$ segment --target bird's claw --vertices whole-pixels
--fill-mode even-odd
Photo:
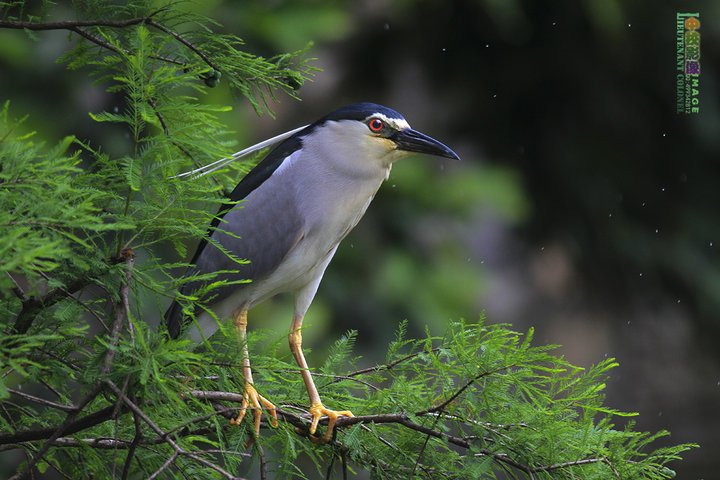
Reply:
[[[277,427],[278,423],[277,410],[274,404],[269,401],[259,394],[251,383],[246,383],[240,410],[237,417],[230,420],[230,424],[236,426],[240,425],[248,410],[253,410],[255,434],[259,436],[261,422],[262,410],[263,406],[270,415],[270,420],[273,427]]]
[[[320,420],[324,416],[328,416],[328,425],[325,434],[321,439],[321,443],[328,443],[332,438],[334,427],[337,420],[340,416],[351,417],[355,416],[349,411],[336,411],[325,408],[320,402],[311,406],[309,412],[312,416],[312,421],[309,432],[313,436]]]

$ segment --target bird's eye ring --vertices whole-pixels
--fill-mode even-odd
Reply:
[[[382,131],[384,127],[384,125],[383,121],[377,118],[373,118],[368,122],[368,126],[371,131],[375,133],[378,133]]]

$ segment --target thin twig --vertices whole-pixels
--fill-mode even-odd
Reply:
[[[463,393],[469,387],[478,380],[487,376],[505,371],[515,366],[516,365],[507,365],[493,370],[480,372],[475,376],[467,381],[462,387],[458,389],[449,397],[441,403],[424,410],[417,412],[416,415],[421,416],[426,414],[440,412]]]
[[[335,462],[336,456],[336,452],[333,452],[333,453],[331,457],[330,462],[326,471],[325,480],[331,480],[332,470]]]
[[[577,466],[592,464],[603,462],[607,463],[607,459],[603,457],[599,458],[588,458],[579,460],[560,463],[555,464],[546,466],[542,466],[531,468],[532,472],[548,472],[561,469]]]
[[[120,49],[110,43],[99,37],[90,33],[83,29],[79,27],[72,27],[67,29],[83,37],[93,43],[101,47],[116,53],[121,56],[127,56],[128,52]]]
[[[267,480],[268,476],[267,467],[267,463],[263,447],[258,443],[260,442],[255,442],[259,458],[259,464],[260,462],[259,468],[260,480]]]
[[[68,437],[60,437],[54,441],[53,447],[71,447],[75,448],[80,447],[90,447],[98,449],[110,449],[114,450],[121,449],[129,449],[133,443],[129,441],[112,438],[93,438],[79,439]]]
[[[57,288],[50,291],[40,297],[30,297],[26,300],[22,302],[22,307],[20,312],[16,318],[14,325],[9,333],[22,334],[26,333],[32,325],[35,318],[40,311],[53,305],[66,297],[67,292],[74,293],[84,288],[93,283],[95,276],[81,276],[68,283],[66,287],[61,289]],[[109,260],[107,264],[97,272],[94,273],[98,276],[103,275],[114,265],[122,261],[122,257]]]
[[[178,451],[174,451],[172,455],[162,464],[160,468],[153,473],[147,480],[153,480],[155,479],[174,463],[180,453]]]
[[[128,450],[123,467],[122,475],[121,480],[127,480],[128,476],[129,476],[132,463],[137,447],[141,443],[143,436],[140,419],[134,412],[133,417],[135,432],[133,440],[129,446]]]
[[[62,394],[56,389],[45,381],[44,379],[40,378],[37,380],[45,387],[53,393],[58,398],[62,398]]]
[[[0,445],[16,444],[23,442],[30,442],[50,439],[60,426],[49,427],[23,430],[10,433],[6,433],[0,434]],[[63,431],[62,435],[68,435],[82,431],[102,423],[111,419],[115,408],[114,406],[109,406],[71,422]]]
[[[12,288],[13,294],[22,301],[26,301],[27,297],[25,291],[10,272],[6,272],[6,274],[14,284]]]
[[[207,449],[205,450],[201,450],[196,453],[201,454],[208,454],[215,455],[213,454],[229,455],[233,455],[245,457],[251,457],[251,454],[245,452],[241,452],[222,449]]]
[[[46,453],[47,453],[56,439],[63,435],[74,422],[76,417],[82,410],[86,406],[97,397],[101,390],[100,386],[96,385],[77,405],[77,409],[71,412],[69,412],[62,424],[56,428],[54,432],[49,437],[35,455],[28,463],[26,469],[17,473],[9,480],[21,480],[27,477]]]
[[[145,23],[154,27],[173,37],[174,38],[196,54],[209,66],[215,70],[220,72],[220,68],[196,46],[178,33],[162,24],[157,22],[151,18],[148,18]]]
[[[411,473],[411,476],[414,476],[417,468],[421,463],[422,457],[426,449],[428,444],[431,437],[430,435],[427,435],[419,452]],[[435,420],[433,424],[432,428],[435,429],[441,417],[438,415]]]
[[[214,412],[204,415],[192,418],[185,422],[171,429],[166,431],[166,435],[170,435],[181,431],[185,429],[192,424],[204,421],[216,416],[221,415],[221,416],[229,412],[233,412],[238,409],[234,407],[218,407]],[[236,415],[232,415],[233,419]]]
[[[107,20],[103,19],[89,20],[70,20],[50,22],[35,22],[7,20],[0,20],[0,28],[15,29],[22,29],[34,31],[63,30],[68,30],[81,27],[104,27],[123,28],[147,22],[151,17],[137,17],[132,19],[120,20]]]
[[[359,425],[363,430],[372,434],[382,443],[396,452],[400,454],[409,459],[408,452],[401,449],[372,430],[371,428],[364,424]],[[427,467],[423,463],[418,463],[419,468],[425,472],[428,478],[432,478]]]
[[[376,366],[358,370],[347,374],[346,373],[345,377],[352,377],[368,373],[390,370],[396,366],[420,355],[428,353],[428,352],[423,351],[411,354],[394,361],[387,364],[376,365]],[[434,347],[436,348],[431,349],[429,353],[437,353],[441,349],[438,347]]]
[[[63,411],[70,412],[77,410],[77,406],[73,405],[67,405],[61,404],[48,400],[28,394],[12,388],[7,388],[8,392],[29,401]]]
[[[175,457],[179,455],[185,456],[217,472],[229,480],[239,480],[239,479],[219,466],[191,452],[186,451],[175,442],[172,437],[165,432],[146,414],[130,399],[110,380],[103,381],[125,404],[131,411],[135,413],[160,437],[173,448]]]
[[[125,261],[125,271],[124,280],[121,284],[119,291],[120,299],[115,308],[116,315],[111,330],[111,337],[107,353],[106,353],[101,371],[101,376],[106,376],[111,370],[114,359],[121,334],[123,324],[126,319],[126,311],[124,307],[128,300],[129,293],[129,289],[135,257],[133,250],[128,248],[121,251],[121,256]]]
[[[342,449],[341,452],[342,469],[343,475],[343,480],[347,480],[348,471],[347,454],[347,449]]]
[[[13,29],[23,29],[35,31],[66,30],[76,33],[91,42],[101,47],[122,56],[128,56],[128,52],[85,30],[85,28],[97,28],[101,27],[118,28],[124,28],[141,24],[149,25],[172,37],[190,50],[206,64],[218,72],[222,69],[194,44],[177,32],[152,18],[163,9],[160,9],[147,16],[123,20],[73,20],[49,22],[37,22],[6,20],[0,20],[0,28]],[[158,55],[151,55],[152,58],[165,62],[185,67],[185,62]]]
[[[89,306],[84,302],[62,287],[57,287],[67,298],[72,300],[76,302],[88,312],[93,315],[103,328],[108,332],[110,331],[109,328],[102,318]],[[43,272],[38,272],[48,281],[52,280],[47,274]]]
[[[20,480],[25,478],[31,473],[33,469],[49,450],[55,440],[64,434],[69,426],[74,423],[75,419],[85,406],[95,399],[102,389],[101,383],[96,383],[91,390],[78,404],[76,410],[69,412],[64,422],[51,435],[29,463],[26,469],[11,477],[11,480]],[[124,319],[124,309],[120,308],[116,310],[116,317],[113,323],[111,334],[111,338],[108,350],[105,356],[101,373],[104,376],[110,372],[119,340]],[[131,249],[127,249],[122,252],[121,258],[125,260],[125,277],[124,282],[121,282],[120,293],[121,299],[127,297],[129,291],[129,287],[134,261],[134,254]]]

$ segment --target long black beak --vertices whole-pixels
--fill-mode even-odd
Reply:
[[[422,133],[410,128],[399,131],[390,137],[396,144],[398,149],[410,152],[424,153],[453,159],[460,160],[459,156],[451,149],[442,143]]]

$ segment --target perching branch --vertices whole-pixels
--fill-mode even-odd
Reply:
[[[224,408],[213,413],[195,419],[168,431],[163,431],[133,402],[112,382],[106,380],[105,384],[134,415],[148,425],[157,434],[154,438],[138,440],[138,434],[132,441],[106,438],[89,439],[55,438],[50,443],[54,446],[71,448],[85,446],[102,449],[131,449],[139,446],[166,443],[172,447],[173,453],[155,474],[156,478],[176,461],[180,456],[184,456],[213,469],[228,479],[236,478],[220,467],[198,456],[198,452],[189,452],[183,449],[173,440],[172,436],[195,435],[201,432],[186,430],[188,424],[205,420],[217,414],[231,416],[235,408]],[[465,450],[472,448],[472,439],[456,436],[412,421],[405,413],[384,413],[352,417],[341,417],[336,424],[337,429],[358,424],[396,424],[430,437],[442,440]],[[563,469],[600,462],[607,462],[605,458],[587,458],[574,461],[550,465],[530,466],[515,460],[506,454],[481,449],[475,455],[491,456],[493,460],[528,474]],[[228,392],[191,390],[186,395],[202,400],[241,403],[243,399],[243,394]],[[277,414],[296,428],[299,435],[309,437],[310,414],[304,416],[292,413],[285,407],[277,409]],[[41,435],[49,433],[51,429],[35,432],[34,438],[18,435],[10,442],[4,441],[0,436],[0,443],[17,443],[35,440]],[[101,417],[106,416],[103,421],[109,419],[113,407],[108,407],[94,416]],[[455,398],[468,387],[463,384],[450,398]],[[423,412],[419,412],[418,416],[431,415],[434,408],[432,407]],[[84,427],[89,428],[93,422],[84,421]],[[76,426],[69,433],[80,431]]]
[[[405,413],[389,413],[350,417],[340,417],[336,423],[336,429],[359,424],[397,424],[431,437],[446,441],[451,444],[464,449],[470,449],[472,445],[468,439],[449,434],[435,429],[424,426],[412,421]],[[606,460],[599,458],[589,458],[561,464],[533,467],[514,460],[506,454],[493,452],[486,449],[480,449],[478,454],[492,457],[495,461],[506,465],[529,474],[545,471],[549,471],[594,463]],[[242,403],[243,395],[229,392],[207,391],[194,390],[187,393],[192,397],[209,401],[214,400]],[[296,428],[299,435],[310,437],[309,430],[310,421],[309,414],[305,417],[294,414],[283,408],[277,408],[277,414]],[[468,386],[464,385],[450,397],[453,399],[458,397]],[[424,414],[430,414],[433,408],[428,408]],[[423,416],[422,411],[417,416]],[[326,419],[320,422],[325,423]]]

